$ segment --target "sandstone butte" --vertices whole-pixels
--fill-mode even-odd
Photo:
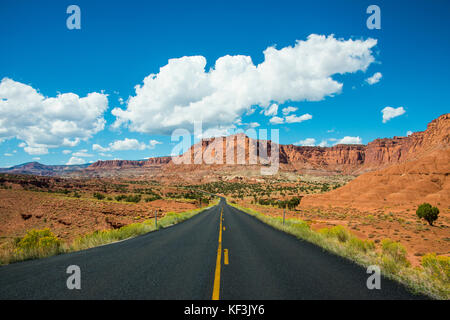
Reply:
[[[312,147],[289,145],[278,145],[279,151],[280,170],[317,174],[351,174],[359,176],[347,185],[325,194],[305,196],[301,205],[330,205],[368,207],[379,207],[383,204],[421,203],[425,201],[445,207],[450,205],[449,173],[450,169],[450,114],[444,114],[429,123],[426,130],[422,132],[416,132],[406,137],[398,137],[377,139],[365,145],[337,145],[330,147]],[[162,157],[139,161],[116,160],[108,161],[99,161],[89,166],[86,171],[132,168],[158,168],[160,172],[183,174],[192,174],[210,172],[220,173],[225,167],[239,169],[243,167],[235,165],[240,160],[249,166],[250,157],[258,153],[258,144],[266,145],[265,141],[251,139],[243,134],[236,134],[225,139],[219,138],[206,139],[193,146],[181,157],[193,164],[176,165],[171,157]],[[271,147],[268,143],[267,152],[267,159],[271,154]],[[213,164],[220,160],[225,164]],[[222,149],[216,146],[221,142]],[[229,159],[233,161],[231,166]]]
[[[349,206],[367,209],[377,207],[383,204],[387,206],[405,206],[411,203],[417,204],[428,202],[441,208],[450,208],[450,183],[449,179],[450,167],[450,114],[445,114],[430,122],[425,132],[417,132],[407,137],[390,139],[377,139],[368,145],[365,154],[364,170],[380,169],[362,174],[345,186],[324,194],[307,196],[302,200],[302,205]]]
[[[279,145],[279,159],[282,170],[294,170],[301,173],[306,170],[316,170],[320,172],[351,174],[359,175],[363,173],[380,169],[396,164],[417,159],[428,154],[434,150],[440,152],[446,150],[449,144],[450,114],[444,114],[428,124],[427,130],[420,132],[416,132],[406,137],[400,137],[377,139],[365,145],[337,145],[330,147],[301,146],[289,145]],[[197,168],[216,168],[220,170],[221,165],[208,166],[208,163],[217,163],[220,158],[222,163],[230,163],[226,157],[232,158],[233,164],[237,164],[239,159],[244,159],[244,164],[250,164],[250,154],[259,156],[257,147],[261,140],[254,140],[242,134],[236,134],[225,139],[213,138],[208,140],[204,140],[193,146],[184,154],[180,156]],[[192,172],[192,168],[187,169],[185,165],[176,165],[171,157],[159,157],[146,160],[115,160],[99,161],[89,166],[87,170],[159,167],[165,170],[185,169]],[[271,147],[268,143],[267,158],[271,156]],[[216,147],[218,143],[222,143],[222,150]]]

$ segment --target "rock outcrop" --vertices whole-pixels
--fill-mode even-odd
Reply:
[[[148,167],[165,165],[171,161],[171,157],[153,157],[155,158],[150,158],[146,160],[112,160],[98,161],[90,165],[87,170],[113,170],[132,168],[144,168]]]
[[[443,208],[450,207],[450,118],[448,113],[431,122],[425,132],[417,132],[405,138],[383,139],[376,140],[367,146],[365,168],[384,167],[361,175],[346,185],[340,188],[325,194],[307,196],[302,200],[302,205],[321,205],[350,206],[362,208],[373,208],[391,206],[407,206],[412,204],[417,205],[424,202],[428,202]]]

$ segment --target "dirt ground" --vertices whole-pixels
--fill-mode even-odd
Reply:
[[[195,203],[182,200],[157,200],[150,202],[129,203],[112,200],[99,200],[89,197],[74,198],[61,194],[9,189],[10,190],[0,190],[0,243],[15,237],[21,237],[30,229],[50,228],[52,232],[65,241],[70,241],[78,236],[98,230],[118,228],[124,225],[136,222],[142,222],[147,219],[154,218],[155,210],[160,218],[167,212],[181,212],[190,210],[198,207]]]

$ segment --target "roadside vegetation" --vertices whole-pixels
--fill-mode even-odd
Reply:
[[[65,253],[82,250],[123,240],[131,238],[171,226],[184,221],[217,204],[219,200],[217,199],[211,202],[209,206],[179,213],[171,212],[165,214],[164,217],[157,219],[157,225],[155,225],[155,220],[151,218],[141,223],[130,224],[116,229],[103,230],[80,236],[71,243],[64,243],[53,234],[50,229],[32,230],[28,231],[26,235],[20,238],[16,238],[0,247],[0,265],[12,263],[27,260],[42,258]]]
[[[433,253],[423,255],[420,267],[412,267],[407,258],[407,251],[402,244],[385,238],[378,247],[373,241],[360,239],[342,226],[336,226],[329,228],[324,228],[317,231],[312,230],[307,222],[299,219],[286,219],[284,225],[282,217],[273,217],[262,214],[252,209],[242,207],[234,203],[229,204],[273,227],[319,246],[330,252],[349,259],[362,266],[376,265],[380,266],[383,275],[406,285],[412,292],[424,294],[437,299],[450,299],[450,258],[445,256],[439,256]]]

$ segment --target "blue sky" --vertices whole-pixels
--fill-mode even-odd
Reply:
[[[223,120],[223,129],[245,129],[249,123],[259,123],[258,129],[280,129],[280,143],[334,144],[340,141],[367,143],[379,137],[405,136],[408,131],[423,131],[427,123],[450,109],[448,99],[450,57],[450,2],[442,1],[184,1],[4,1],[0,2],[0,79],[9,79],[0,90],[0,168],[35,160],[47,164],[81,163],[105,159],[143,159],[147,157],[169,155],[174,145],[170,140],[170,132],[177,127],[189,127],[189,120],[205,116],[204,125],[209,128]],[[229,90],[230,80],[203,80],[203,73],[194,79],[190,68],[206,60],[204,70],[207,76],[221,57],[241,55],[252,58],[245,66],[255,67],[267,60],[263,52],[269,47],[277,48],[296,47],[297,40],[307,43],[311,34],[329,37],[334,34],[333,43],[344,44],[352,39],[366,43],[371,39],[377,39],[376,45],[369,48],[371,58],[352,72],[350,65],[341,74],[331,71],[324,76],[342,85],[340,90],[320,88],[316,101],[310,101],[307,89],[303,94],[295,88],[286,93],[283,89],[301,78],[305,86],[313,85],[309,78],[311,70],[299,71],[290,78],[281,72],[254,78],[255,72],[228,71],[244,79],[255,79],[254,85],[248,83]],[[339,69],[342,64],[333,59],[333,49],[320,47],[312,53],[311,65],[325,71]],[[151,74],[158,74],[169,60],[201,55],[201,60],[184,60],[166,72],[173,78],[147,87],[142,82]],[[66,8],[73,3],[81,8],[81,30],[69,30],[66,26]],[[373,3],[381,8],[381,30],[368,30],[366,8]],[[278,56],[274,61],[287,73],[304,60],[288,60]],[[389,106],[402,114],[383,122],[382,110]],[[288,114],[294,122],[287,123],[282,109],[290,106],[298,109]],[[191,108],[171,110],[175,104],[200,102]],[[58,94],[76,93],[77,98],[59,101]],[[378,83],[369,84],[366,80],[378,72],[382,75]],[[273,103],[279,106],[276,114],[267,111]],[[276,88],[272,86],[275,81],[286,81]],[[98,96],[80,100],[95,91]],[[275,116],[283,119],[284,124],[276,124]],[[174,90],[178,90],[170,100],[166,95]],[[177,89],[173,89],[172,83],[182,81]],[[134,90],[137,85],[142,86],[140,95]],[[310,119],[299,122],[298,118],[305,115]],[[328,60],[317,58],[323,51]],[[205,115],[209,112],[218,116],[214,119]]]

